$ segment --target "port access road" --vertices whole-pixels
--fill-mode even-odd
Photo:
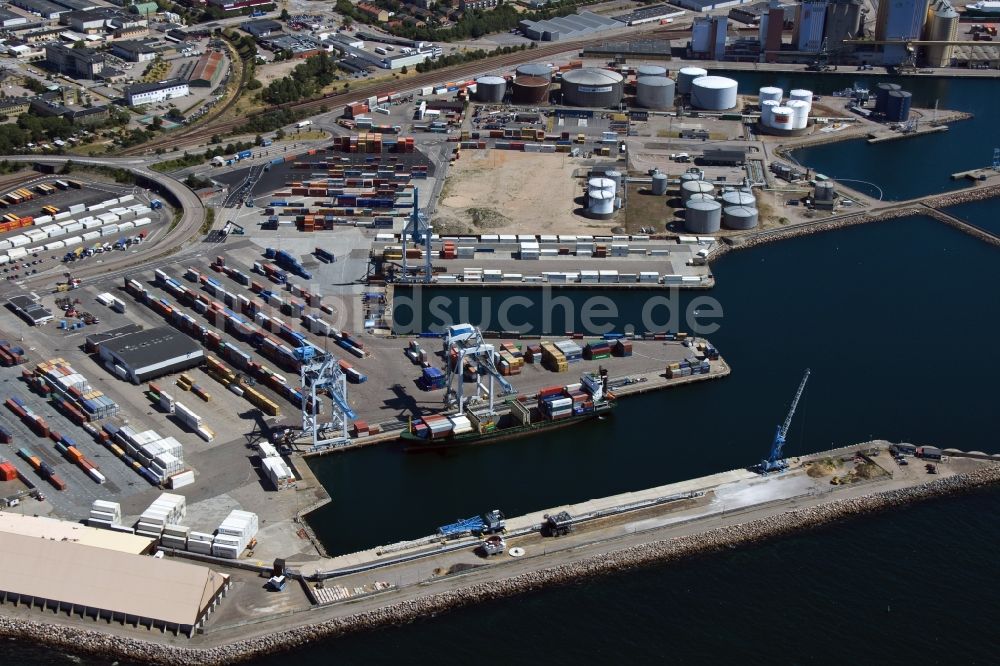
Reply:
[[[151,242],[140,245],[134,252],[124,253],[101,263],[91,263],[73,267],[73,276],[85,282],[87,278],[102,277],[112,272],[148,264],[152,260],[165,257],[175,252],[199,232],[205,220],[205,207],[196,194],[183,183],[168,175],[150,169],[148,164],[159,159],[63,156],[43,156],[7,155],[0,158],[11,162],[47,164],[61,166],[68,162],[84,166],[102,166],[126,169],[140,177],[153,182],[168,192],[180,203],[179,220],[169,226],[166,232]],[[19,286],[27,290],[49,288],[58,271],[49,270],[18,282]]]

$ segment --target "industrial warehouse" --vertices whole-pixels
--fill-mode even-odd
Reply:
[[[121,335],[99,342],[100,358],[111,367],[115,373],[136,384],[165,375],[198,366],[204,361],[204,351],[185,335],[174,329],[167,327],[158,327],[153,329]]]
[[[131,554],[65,541],[55,541],[7,532],[0,539],[0,553],[5,563],[17,562],[17,566],[5,566],[0,573],[0,600],[3,604],[22,605],[48,611],[157,629],[190,636],[213,610],[228,589],[229,577],[202,566]]]

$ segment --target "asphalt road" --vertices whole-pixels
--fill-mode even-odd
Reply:
[[[181,204],[181,217],[177,224],[152,243],[141,245],[138,251],[101,263],[74,269],[74,276],[86,283],[87,279],[133,266],[146,265],[149,261],[173,253],[198,233],[205,218],[205,208],[201,201],[191,189],[171,176],[151,170],[147,166],[152,160],[145,158],[93,158],[73,156],[35,156],[11,155],[0,156],[0,160],[61,165],[68,161],[78,164],[106,166],[123,168],[156,182],[175,197]],[[51,270],[23,281],[22,288],[28,291],[50,287],[57,275]]]

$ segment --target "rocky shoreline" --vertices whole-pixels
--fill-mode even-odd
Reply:
[[[607,574],[635,567],[661,563],[763,541],[844,518],[885,510],[919,500],[943,496],[1000,482],[1000,464],[988,464],[974,472],[940,479],[914,487],[874,493],[857,498],[836,500],[813,507],[796,510],[724,528],[718,528],[696,535],[652,542],[571,563],[522,574],[498,581],[471,585],[457,591],[430,595],[350,616],[298,627],[222,646],[202,649],[166,645],[84,629],[0,615],[0,635],[27,642],[42,642],[53,647],[105,657],[120,658],[137,662],[194,666],[238,663],[260,655],[287,650],[325,638],[408,622],[458,607],[508,597],[543,587],[566,583],[583,577]]]

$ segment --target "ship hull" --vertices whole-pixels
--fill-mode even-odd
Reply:
[[[400,440],[409,451],[430,450],[487,444],[558,430],[611,414],[616,403],[609,403],[596,408],[594,412],[577,415],[555,421],[542,421],[525,426],[513,426],[501,428],[485,434],[471,433],[450,436],[437,439],[427,439],[405,431],[400,436]]]

